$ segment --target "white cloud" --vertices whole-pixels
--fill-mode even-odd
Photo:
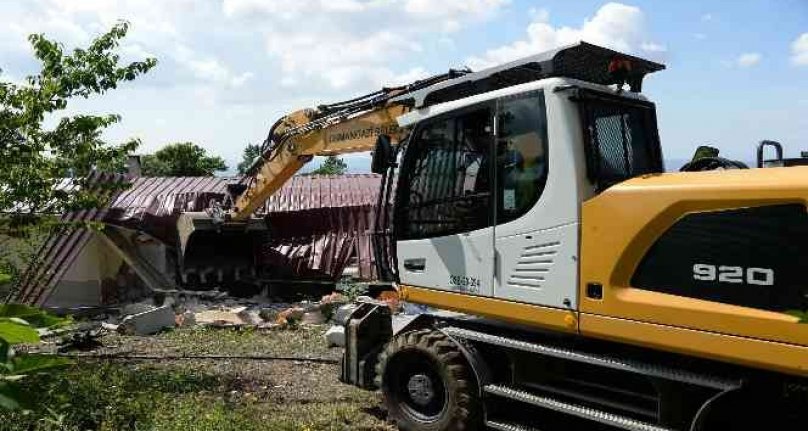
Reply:
[[[483,56],[470,58],[467,64],[476,69],[502,63],[561,46],[577,42],[581,40],[608,47],[624,52],[636,53],[643,51],[650,53],[659,53],[665,51],[665,47],[647,40],[643,13],[639,8],[619,3],[607,3],[598,10],[593,17],[585,19],[581,27],[554,27],[549,21],[549,13],[539,13],[528,27],[526,38],[501,47],[489,50]]]
[[[656,43],[650,42],[644,42],[640,45],[640,49],[647,52],[652,53],[666,52],[667,48],[664,46]]]
[[[791,62],[796,65],[808,66],[808,32],[802,34],[796,39],[792,42],[791,47]]]
[[[743,53],[736,59],[736,63],[738,67],[746,68],[751,67],[758,64],[762,58],[761,53]]]
[[[713,15],[709,13],[704,13],[706,14],[701,15],[700,19],[704,22],[712,21],[713,19]]]
[[[404,7],[404,11],[422,18],[427,18],[431,19],[462,16],[477,18],[484,18],[489,17],[504,6],[509,4],[509,0],[444,0],[440,1],[428,0],[406,0]]]
[[[268,57],[278,62],[281,74],[279,81],[284,88],[307,87],[337,90],[341,92],[378,87],[398,78],[424,75],[401,67],[402,59],[412,59],[426,50],[422,42],[427,35],[457,33],[472,23],[490,19],[511,0],[444,0],[440,2],[429,0],[299,0],[292,2],[270,2],[258,0],[224,0],[221,13],[233,22],[245,25],[252,24],[265,41]]]

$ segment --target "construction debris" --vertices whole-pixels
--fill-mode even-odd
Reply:
[[[301,319],[301,323],[308,324],[318,325],[326,323],[327,320],[322,311],[317,309],[304,313]]]
[[[327,330],[324,336],[327,342],[328,347],[345,347],[345,330],[344,326],[338,325],[334,325]]]
[[[176,323],[176,317],[173,309],[169,306],[162,306],[124,317],[118,329],[119,332],[132,335],[151,335],[167,328],[173,328]]]

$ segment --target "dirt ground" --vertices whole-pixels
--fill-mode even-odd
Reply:
[[[304,326],[295,329],[261,331],[224,329],[184,328],[149,337],[106,335],[101,339],[104,347],[77,354],[145,355],[154,356],[222,355],[233,359],[207,360],[135,360],[86,358],[78,359],[75,366],[54,378],[35,378],[26,384],[29,395],[37,398],[36,408],[29,412],[0,416],[0,430],[45,429],[92,429],[237,430],[394,430],[385,420],[378,394],[341,384],[338,380],[338,364],[238,359],[238,356],[269,356],[307,357],[337,360],[342,350],[326,347],[323,337],[326,326]]]

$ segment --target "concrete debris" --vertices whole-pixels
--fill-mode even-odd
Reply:
[[[345,330],[344,326],[340,325],[334,325],[327,330],[324,336],[327,342],[328,347],[345,347]]]
[[[273,322],[277,321],[280,310],[273,308],[266,307],[268,308],[261,308],[258,315],[264,321],[269,322]]]
[[[193,312],[187,311],[176,315],[176,319],[175,320],[177,327],[192,327],[197,325],[196,315]]]
[[[165,328],[202,326],[215,327],[251,327],[261,329],[271,329],[293,325],[321,325],[331,321],[341,326],[356,307],[347,297],[338,292],[323,296],[319,301],[302,301],[294,304],[274,302],[262,295],[247,299],[235,298],[214,294],[200,295],[181,292],[173,294],[169,292],[160,292],[161,296],[153,301],[144,301],[128,304],[120,308],[121,319],[110,315],[103,324],[103,329],[129,334],[147,335],[155,333]],[[393,309],[400,309],[397,297],[382,299]],[[332,330],[330,337],[337,337],[330,341],[337,342],[341,336]]]
[[[398,292],[394,291],[386,290],[388,291],[383,291],[379,294],[378,299],[380,301],[386,303],[391,310],[394,314],[400,312],[401,308],[401,304]]]
[[[312,324],[317,325],[326,323],[327,320],[322,311],[316,309],[314,310],[308,311],[303,315],[301,319],[301,323],[308,324]]]
[[[124,317],[118,329],[119,332],[132,335],[149,335],[154,334],[166,328],[173,328],[176,323],[174,310],[169,306],[163,306]]]
[[[108,331],[112,332],[116,332],[118,329],[120,325],[106,322],[102,322],[101,324],[101,328]]]
[[[239,315],[239,313],[244,310],[239,309],[238,311],[212,310],[201,311],[195,314],[195,320],[198,325],[214,326],[218,327],[237,326],[242,326],[248,324]]]
[[[157,307],[151,304],[146,303],[142,302],[138,302],[125,305],[121,310],[121,314],[125,316],[138,314],[153,310],[157,308]]]
[[[265,322],[263,320],[259,315],[259,311],[251,310],[245,308],[237,313],[238,317],[246,324],[251,325],[259,325]]]
[[[296,324],[300,322],[306,312],[306,309],[299,307],[294,307],[281,311],[277,316],[276,323],[281,325],[292,324]]]

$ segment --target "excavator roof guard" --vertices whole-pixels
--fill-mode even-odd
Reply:
[[[552,77],[567,77],[604,85],[627,84],[632,92],[641,92],[643,79],[647,74],[665,69],[664,65],[584,42],[574,44],[541,53],[508,63],[437,83],[413,92],[402,95],[392,100],[420,108],[463,98],[515,85]]]

